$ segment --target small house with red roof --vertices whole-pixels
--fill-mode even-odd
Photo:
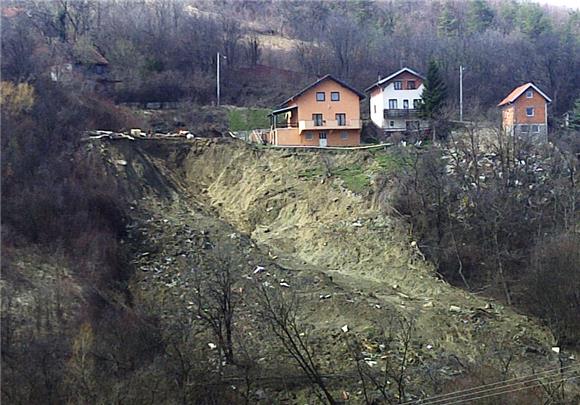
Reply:
[[[548,115],[547,106],[551,101],[549,97],[533,83],[529,82],[516,88],[498,104],[502,111],[502,128],[506,134],[518,136],[532,136],[539,139],[547,140],[548,127],[547,122]]]

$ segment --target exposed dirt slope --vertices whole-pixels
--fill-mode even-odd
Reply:
[[[192,267],[203,266],[205,256],[217,250],[228,256],[236,268],[242,303],[236,327],[259,343],[264,358],[274,360],[269,344],[276,346],[262,331],[252,331],[252,325],[257,325],[255,301],[249,294],[251,284],[262,283],[295,292],[301,297],[303,323],[309,326],[323,368],[334,372],[351,370],[344,337],[349,334],[375,343],[381,340],[379,331],[388,317],[397,314],[415,320],[417,330],[413,343],[414,362],[424,375],[434,366],[442,382],[450,374],[461,372],[459,365],[482,360],[485,356],[509,354],[514,356],[513,371],[547,367],[555,361],[549,355],[552,336],[533,321],[497,304],[452,287],[441,281],[414,246],[406,228],[400,221],[384,214],[372,200],[350,192],[339,177],[323,175],[329,167],[376,167],[378,157],[366,152],[295,152],[257,148],[231,141],[217,140],[189,141],[123,141],[92,145],[102,149],[103,156],[125,185],[133,213],[137,271],[131,284],[136,304],[154,308],[163,313],[167,323],[179,316],[187,316],[191,309]],[[370,345],[368,359],[382,358],[377,345]],[[252,275],[257,265],[266,267],[266,273]],[[347,324],[348,334],[340,331]]]

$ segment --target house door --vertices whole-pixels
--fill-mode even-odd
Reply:
[[[327,133],[325,132],[320,132],[319,135],[319,146],[322,147],[327,147]]]

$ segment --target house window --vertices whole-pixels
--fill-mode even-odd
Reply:
[[[413,102],[413,108],[416,109],[420,109],[421,101],[420,99],[414,99]]]
[[[325,92],[317,92],[316,95],[316,100],[320,102],[323,101],[325,101]]]
[[[521,125],[521,132],[527,133],[528,131],[529,133],[529,125]]]
[[[409,100],[403,100],[403,109],[409,109]]]
[[[331,101],[340,101],[340,93],[338,92],[331,92]]]
[[[337,125],[340,126],[345,126],[346,124],[346,114],[344,113],[337,113],[336,116]]]
[[[341,131],[340,136],[341,140],[347,140],[348,138],[348,132],[346,131]]]
[[[312,114],[312,118],[314,123],[314,126],[322,126],[323,124],[323,114]]]
[[[325,132],[319,132],[319,139],[327,139],[327,133]]]
[[[389,123],[389,125],[390,127],[394,127],[395,126],[395,122],[391,120]]]
[[[526,93],[526,98],[533,98],[533,92],[532,90],[528,90]]]
[[[407,83],[407,89],[411,90],[416,89],[416,85],[414,80],[409,80]]]
[[[403,88],[402,81],[394,81],[394,89],[397,90],[402,90]]]
[[[530,107],[526,108],[526,115],[529,117],[533,117],[534,115],[534,109],[533,107]]]
[[[397,109],[397,100],[395,99],[389,99],[389,109]]]
[[[309,132],[305,133],[305,139],[308,140],[313,140],[313,134],[311,133],[307,133]]]
[[[539,131],[539,125],[531,125],[531,132],[538,133]]]
[[[376,115],[377,110],[376,105],[374,105],[374,112]]]

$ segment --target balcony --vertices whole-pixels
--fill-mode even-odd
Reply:
[[[419,112],[421,112],[417,109],[385,109],[384,112],[384,118],[386,119],[399,118],[418,118],[419,116]]]
[[[344,121],[340,122],[336,120],[323,120],[321,123],[323,125],[314,125],[319,123],[312,120],[302,121],[298,121],[298,126],[300,131],[307,130],[311,130],[338,129],[361,129],[361,120],[357,119],[347,119]]]

